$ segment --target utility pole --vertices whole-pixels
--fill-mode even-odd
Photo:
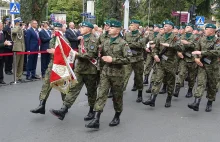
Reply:
[[[15,19],[14,14],[10,14],[12,15],[11,18],[12,27],[14,27],[14,17]],[[14,3],[14,0],[11,0],[12,3]]]
[[[129,0],[126,0],[124,4],[124,29],[128,30],[129,16]]]

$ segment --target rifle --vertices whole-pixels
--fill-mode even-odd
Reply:
[[[97,65],[97,70],[100,71],[100,64],[101,56],[102,46],[100,44],[98,48],[98,52]]]
[[[201,62],[204,63],[209,64],[210,65],[212,61],[205,56],[201,58]],[[215,43],[211,45],[208,49],[209,50],[214,50],[214,45],[220,42],[220,39],[216,40],[216,42],[213,42]]]

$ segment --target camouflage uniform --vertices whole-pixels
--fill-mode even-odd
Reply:
[[[79,52],[78,57],[77,55],[78,61],[76,67],[74,71],[76,75],[78,83],[75,84],[71,86],[70,90],[66,96],[66,97],[63,104],[67,107],[70,108],[75,101],[79,94],[84,84],[85,84],[88,92],[88,100],[89,106],[93,108],[94,106],[97,94],[97,80],[98,76],[97,71],[97,67],[90,62],[89,59],[93,58],[97,58],[98,54],[98,41],[95,36],[91,34],[92,35],[88,35],[88,37],[84,39],[84,45],[87,52],[85,53],[81,53],[81,45],[79,45]]]
[[[186,44],[181,44],[181,47],[183,51],[182,53],[184,57],[183,59],[180,59],[179,64],[179,72],[177,77],[176,88],[174,95],[174,96],[178,97],[180,89],[180,88],[184,86],[184,81],[188,74],[188,82],[189,89],[187,94],[189,94],[185,96],[187,97],[191,97],[192,95],[192,88],[194,87],[196,76],[197,71],[196,73],[197,66],[192,55],[190,54],[195,50],[194,35],[193,37],[192,33],[186,33],[184,37],[181,37],[182,40],[185,40],[189,42],[191,44],[184,45]]]
[[[116,112],[122,112],[123,108],[123,88],[124,82],[122,81],[124,78],[124,64],[128,64],[130,60],[129,58],[132,54],[130,49],[127,43],[121,37],[117,37],[111,44],[109,39],[104,42],[104,45],[101,56],[111,56],[113,59],[112,63],[105,63],[102,70],[100,82],[100,85],[98,89],[98,96],[95,105],[94,110],[98,112],[102,112],[106,102],[109,89],[112,88],[113,92],[113,98],[114,108]]]
[[[136,85],[137,90],[142,90],[143,88],[143,78],[144,64],[143,60],[144,62],[143,54],[144,50],[141,41],[141,35],[138,30],[132,33],[133,32],[130,32],[125,34],[125,39],[127,42],[128,43],[133,55],[132,56],[130,62],[131,60],[131,64],[127,65],[125,72],[126,76],[125,77],[125,86],[126,88],[129,79],[133,69],[134,71],[134,77],[135,75],[134,81]]]

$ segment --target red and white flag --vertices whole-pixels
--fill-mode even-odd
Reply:
[[[81,39],[80,43],[81,47],[81,53],[83,54],[87,52],[84,45],[84,39]],[[97,67],[97,62],[98,64],[97,59],[93,58],[92,58],[88,60],[90,61],[90,62]]]
[[[72,69],[74,64],[75,56],[76,56],[75,52],[63,38],[59,32],[56,32],[55,35],[56,35],[55,48],[54,56],[53,65],[50,78],[50,85],[54,88],[55,88],[61,92],[66,94],[69,91],[70,85],[77,82],[77,79]]]

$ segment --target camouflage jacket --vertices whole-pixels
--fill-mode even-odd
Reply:
[[[110,39],[105,41],[103,49],[101,53],[102,56],[110,56],[113,58],[112,63],[107,63],[105,62],[102,70],[102,74],[110,76],[114,76],[123,77],[124,75],[124,66],[122,65],[129,64],[130,62],[130,58],[132,55],[131,49],[129,47],[125,40],[124,40],[120,37],[117,38],[117,39],[110,44]]]
[[[187,39],[186,35],[185,33],[182,37],[181,35],[181,40],[185,40],[189,42],[191,44],[181,44],[181,47],[184,58],[183,60],[185,60],[187,62],[194,62],[194,58],[191,53],[195,50],[195,45],[196,47],[195,42],[194,36],[193,34],[188,38]]]
[[[127,32],[129,33],[126,33],[124,38],[125,40],[128,44],[130,48],[132,53],[132,58],[131,56],[130,62],[133,63],[140,61],[143,61],[144,60],[143,55],[144,51],[143,49],[143,45],[141,41],[141,37],[142,38],[140,33],[139,32],[135,34],[132,34],[132,32]]]
[[[218,62],[218,59],[220,55],[220,39],[216,37],[215,37],[211,40],[207,40],[206,36],[205,38],[204,36],[199,42],[196,47],[196,50],[198,50],[202,51],[201,57],[201,61],[203,62],[205,66],[209,66],[215,64],[219,63]],[[209,60],[207,61],[210,61],[210,63],[208,63],[203,59],[205,58]]]
[[[182,51],[181,48],[179,40],[177,36],[175,36],[172,32],[171,34],[166,40],[165,35],[165,34],[160,38],[156,41],[156,43],[155,47],[153,51],[153,56],[158,55],[160,55],[163,51],[164,53],[164,49],[166,51],[161,58],[161,60],[166,62],[167,63],[172,63],[176,62],[176,55],[177,51]],[[169,47],[165,47],[160,44],[162,43],[168,43],[169,45]]]
[[[84,45],[86,52],[87,53],[82,53],[81,50],[82,49],[81,45],[79,45],[79,49],[77,58],[78,60],[76,67],[74,71],[81,74],[97,74],[97,67],[89,61],[91,60],[89,59],[95,58],[95,60],[98,56],[98,40],[92,33],[89,38],[84,39]]]

